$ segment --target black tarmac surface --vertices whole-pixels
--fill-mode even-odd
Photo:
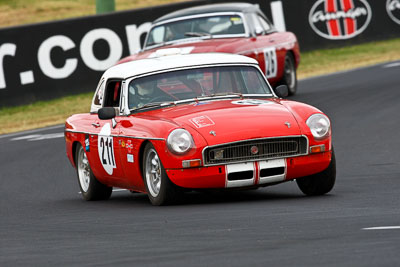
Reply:
[[[372,67],[300,81],[297,97],[291,98],[314,105],[330,116],[333,126],[333,136],[337,162],[337,184],[330,194],[318,197],[305,197],[293,182],[251,191],[223,193],[190,193],[180,206],[152,207],[145,195],[122,191],[114,192],[110,200],[98,202],[86,202],[81,199],[75,172],[66,158],[62,127],[0,136],[0,266],[204,266],[399,266],[400,259],[400,64],[385,64]]]

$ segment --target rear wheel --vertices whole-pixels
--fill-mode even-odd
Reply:
[[[76,151],[76,167],[78,179],[79,184],[81,192],[83,198],[88,201],[95,200],[103,200],[107,199],[111,196],[112,192],[112,187],[109,187],[99,182],[93,174],[88,160],[85,152],[82,145],[78,144]]]
[[[289,91],[289,95],[293,95],[296,94],[297,88],[297,77],[295,63],[294,59],[292,55],[293,54],[288,53],[285,57],[285,61],[284,72],[283,77],[280,83],[280,85],[285,85],[288,87]]]
[[[327,193],[331,191],[334,186],[336,178],[336,164],[334,151],[332,151],[332,156],[331,161],[328,168],[321,172],[313,175],[296,179],[298,186],[303,193],[307,195],[322,195]]]
[[[170,181],[154,147],[151,143],[148,143],[144,150],[143,173],[144,177],[144,181],[150,202],[154,205],[163,205],[170,204],[178,200],[181,194],[181,190],[175,185]]]

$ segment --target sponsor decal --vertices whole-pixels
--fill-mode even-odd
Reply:
[[[113,169],[116,168],[115,158],[114,151],[113,138],[111,135],[111,127],[109,123],[106,123],[102,128],[99,134],[98,139],[98,148],[99,158],[102,165],[107,173],[107,174],[112,175],[113,173]]]
[[[127,162],[134,163],[134,156],[131,154],[127,154]]]
[[[90,146],[89,135],[85,135],[85,150],[86,152],[90,152]]]
[[[400,0],[387,0],[386,7],[387,12],[390,18],[395,22],[400,25]]]
[[[251,99],[245,99],[243,100],[239,100],[230,102],[233,104],[244,105],[259,105],[268,104],[272,104],[273,102],[265,100]]]
[[[207,116],[201,116],[193,118],[189,121],[197,128],[200,128],[214,125],[215,123]]]
[[[125,146],[127,149],[128,153],[132,153],[133,147],[132,141],[131,140],[127,140],[127,144],[126,142]]]
[[[362,33],[368,26],[372,16],[372,12],[367,0],[317,0],[311,9],[309,15],[309,22],[312,29],[319,35],[324,38],[332,40],[343,40],[352,38]]]

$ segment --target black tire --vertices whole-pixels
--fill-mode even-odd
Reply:
[[[285,57],[285,61],[284,72],[282,79],[279,85],[285,85],[288,87],[289,91],[289,96],[294,95],[296,94],[297,88],[297,76],[294,58],[293,57],[291,53],[287,53]]]
[[[170,181],[154,147],[151,143],[147,143],[144,150],[143,165],[143,174],[144,182],[149,199],[152,204],[158,206],[172,204],[178,202],[180,199],[182,192],[179,188]]]
[[[335,183],[336,177],[336,167],[335,154],[332,149],[332,156],[331,161],[327,169],[319,173],[309,176],[296,179],[297,184],[300,189],[304,194],[312,196],[321,195],[325,194],[329,192],[333,189]]]
[[[81,144],[77,144],[75,159],[78,182],[80,188],[81,194],[84,199],[88,201],[99,200],[104,200],[109,199],[112,193],[112,187],[109,187],[99,182],[94,175],[87,159],[86,154]]]

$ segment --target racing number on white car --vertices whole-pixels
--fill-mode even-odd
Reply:
[[[276,51],[274,47],[270,48],[268,48],[264,49],[265,67],[265,74],[267,78],[269,78],[276,77],[277,73],[277,60]]]

